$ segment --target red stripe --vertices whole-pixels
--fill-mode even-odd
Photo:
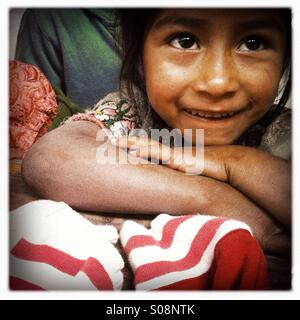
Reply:
[[[47,245],[39,245],[33,244],[29,242],[22,238],[13,249],[11,253],[18,258],[31,261],[45,263],[52,266],[60,271],[68,274],[74,276],[80,271],[85,272],[91,281],[97,289],[102,290],[112,290],[113,288],[112,282],[108,274],[100,262],[96,258],[91,257],[86,260],[77,259],[70,255],[62,251]]]
[[[81,270],[81,271],[85,272],[91,281],[97,289],[102,290],[113,290],[113,285],[111,279],[101,263],[96,259],[92,257],[91,257],[86,260],[86,261]]]
[[[236,229],[226,234],[217,244],[215,248],[213,262],[209,270],[205,273],[199,276],[182,280],[158,288],[155,290],[264,290],[268,289],[266,268],[264,255],[258,243],[247,230],[241,229]]]
[[[82,266],[85,260],[78,259],[62,251],[47,245],[41,245],[33,244],[29,242],[22,238],[12,250],[11,253],[18,258],[31,261],[40,262],[46,263],[61,271],[70,275],[75,276],[78,272]]]
[[[10,277],[10,289],[13,290],[44,290],[44,289],[36,285],[19,278],[11,276]]]
[[[193,217],[195,217],[191,215],[187,215],[189,216],[184,216],[173,219],[167,222],[164,227],[162,233],[162,239],[158,241],[156,240],[151,236],[144,235],[140,235],[132,236],[128,241],[124,249],[127,255],[129,255],[132,250],[136,248],[141,247],[155,245],[160,246],[160,247],[165,249],[170,247],[172,243],[174,236],[175,233],[179,225],[183,222]]]
[[[203,254],[205,250],[216,233],[220,226],[227,219],[219,218],[215,218],[205,223],[198,232],[194,239],[186,256],[181,259],[177,261],[158,261],[142,265],[136,269],[135,276],[135,284],[137,284],[157,277],[168,273],[185,270],[189,269],[196,265],[200,261]]]

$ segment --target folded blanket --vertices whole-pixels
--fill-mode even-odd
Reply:
[[[267,289],[267,278],[264,254],[257,242],[252,236],[249,227],[242,222],[209,216],[199,215],[174,217],[166,214],[161,214],[154,219],[151,224],[151,229],[147,229],[139,224],[132,221],[126,221],[120,232],[120,239],[134,273],[135,281],[135,288],[139,290],[176,290],[211,289],[215,290],[238,289]]]
[[[121,289],[123,284],[123,275],[121,270],[124,266],[123,259],[114,245],[118,239],[117,230],[112,226],[102,226],[94,225],[80,215],[65,203],[46,200],[38,200],[27,204],[15,210],[10,213],[10,288],[14,290],[80,290],[91,289],[106,290]]]

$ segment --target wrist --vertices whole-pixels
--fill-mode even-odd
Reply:
[[[236,186],[236,177],[243,175],[244,171],[243,164],[249,162],[251,156],[252,158],[254,149],[249,147],[232,145],[222,147],[222,159],[224,167],[227,177],[227,183],[234,187]]]
[[[230,158],[229,155],[229,149],[228,151],[229,146],[209,146],[204,148],[204,169],[202,175],[215,179],[219,181],[229,183],[229,174],[228,169],[230,168],[229,163]]]

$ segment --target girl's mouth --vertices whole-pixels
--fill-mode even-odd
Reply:
[[[212,120],[222,120],[233,117],[242,111],[242,110],[227,112],[213,112],[203,111],[192,109],[184,109],[185,112],[194,117],[203,119]]]

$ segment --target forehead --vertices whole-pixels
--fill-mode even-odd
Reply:
[[[279,31],[284,32],[286,29],[286,22],[287,10],[275,9],[166,9],[160,11],[154,22],[154,27],[157,28],[175,24],[195,26],[226,25],[237,28],[245,26],[246,27],[262,27],[273,28]]]

